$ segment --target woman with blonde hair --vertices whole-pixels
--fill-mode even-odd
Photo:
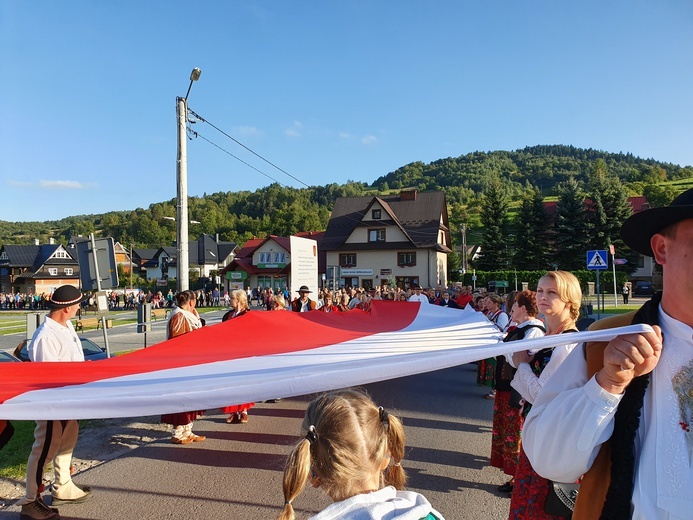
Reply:
[[[222,322],[232,319],[238,318],[250,311],[250,308],[246,292],[242,289],[232,290],[230,297],[230,302],[231,310],[226,313],[222,318]],[[235,405],[224,407],[219,410],[230,415],[226,419],[226,423],[247,423],[249,419],[248,413],[249,409],[255,405],[255,403],[244,403],[246,404]]]
[[[286,310],[286,301],[282,293],[278,293],[273,297],[272,306],[272,310],[277,311]]]
[[[582,294],[579,281],[573,274],[565,271],[550,271],[539,280],[536,295],[537,309],[543,316],[547,331],[547,335],[577,332],[576,322],[579,316]],[[546,509],[547,498],[553,489],[552,483],[537,474],[532,467],[523,449],[519,455],[512,493],[509,520],[555,520],[567,518],[568,514],[560,514],[556,511]],[[513,353],[512,364],[518,369],[510,385],[520,393],[526,402],[523,412],[525,416],[542,387],[577,344],[573,343],[539,351],[524,351]]]
[[[285,505],[278,520],[293,520],[295,516],[292,502],[302,491],[308,481],[315,487],[319,487],[333,499],[334,503],[313,517],[312,520],[400,519],[404,520],[443,519],[442,515],[434,510],[426,498],[416,492],[402,491],[406,478],[401,462],[404,455],[405,439],[403,427],[399,419],[376,406],[367,394],[356,390],[343,390],[326,394],[314,400],[308,405],[301,429],[302,438],[289,455],[284,471],[283,486]]]

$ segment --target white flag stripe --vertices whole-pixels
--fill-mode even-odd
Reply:
[[[75,419],[125,417],[214,408],[240,403],[309,394],[442,369],[510,352],[534,348],[539,349],[574,342],[608,340],[620,334],[648,331],[649,327],[640,325],[608,330],[559,335],[507,343],[498,342],[503,335],[479,313],[453,311],[456,324],[450,324],[448,313],[437,313],[436,320],[426,319],[426,311],[416,318],[411,325],[400,331],[382,333],[310,350],[224,361],[112,378],[85,384],[27,392],[4,402],[0,407],[0,417],[8,419]],[[431,327],[437,321],[439,326]]]

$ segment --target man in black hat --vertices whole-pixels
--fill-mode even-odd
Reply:
[[[303,285],[298,289],[299,298],[295,299],[291,304],[292,311],[297,312],[304,312],[311,311],[316,309],[316,302],[310,299],[307,294],[312,293],[307,286]]]
[[[561,482],[573,482],[584,474],[572,518],[632,518],[651,520],[689,518],[693,509],[693,334],[693,307],[690,301],[693,290],[693,188],[678,196],[669,206],[647,210],[630,217],[622,226],[621,236],[629,248],[653,257],[663,268],[663,291],[657,294],[638,311],[608,318],[594,324],[591,328],[602,329],[635,323],[651,324],[655,332],[620,336],[607,343],[587,343],[584,348],[576,348],[544,386],[529,415],[523,429],[523,446],[535,470],[544,477]]]
[[[17,504],[22,506],[20,517],[22,520],[37,519],[60,519],[57,509],[49,507],[43,502],[39,492],[46,464],[52,461],[54,472],[54,481],[51,489],[53,505],[76,503],[81,503],[92,497],[89,487],[79,487],[72,481],[70,468],[73,451],[77,441],[79,426],[78,420],[37,420],[34,435],[35,439],[27,465],[26,494]],[[36,330],[29,345],[28,352],[32,362],[85,361],[80,340],[76,333],[70,320],[76,315],[81,302],[87,298],[76,287],[65,285],[56,289],[48,301],[49,313],[44,322]]]

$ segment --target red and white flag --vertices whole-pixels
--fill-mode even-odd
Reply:
[[[239,318],[201,329],[142,350],[102,361],[47,363],[0,363],[0,419],[74,419],[128,417],[217,408],[233,404],[315,393],[437,370],[524,349],[548,347],[566,343],[610,339],[618,334],[643,330],[641,325],[595,332],[553,336],[532,340],[501,343],[502,333],[480,313],[417,303],[375,301],[370,312],[355,310],[345,313],[250,312]]]

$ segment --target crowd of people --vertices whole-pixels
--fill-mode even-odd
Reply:
[[[509,520],[617,519],[678,520],[689,518],[693,505],[693,315],[688,299],[693,291],[693,188],[676,198],[669,206],[646,210],[629,218],[622,226],[621,237],[631,249],[653,257],[663,268],[663,289],[636,312],[610,317],[592,326],[598,329],[638,323],[650,325],[652,332],[622,335],[604,343],[572,343],[544,350],[524,350],[477,363],[479,382],[495,388],[490,463],[510,477],[498,490],[511,494]],[[335,502],[312,518],[316,520],[395,518],[417,520],[442,520],[443,516],[420,494],[403,490],[406,480],[404,469],[405,437],[402,423],[360,391],[342,390],[317,397],[307,408],[298,441],[286,460],[283,482],[284,505],[279,520],[294,519],[293,502],[307,484],[321,488]],[[373,299],[403,300],[456,307],[473,306],[505,333],[505,341],[576,332],[582,294],[577,277],[566,271],[549,271],[539,281],[536,291],[511,292],[505,299],[495,294],[470,294],[469,288],[439,290],[380,288],[362,290],[351,288],[319,292],[314,300],[310,289],[304,285],[290,304],[285,294],[267,294],[261,303],[271,310],[346,312],[358,308],[366,310]],[[57,511],[42,502],[39,486],[43,468],[52,458],[54,467],[53,503],[77,503],[91,498],[91,489],[73,484],[68,467],[79,429],[76,421],[37,421],[34,446],[28,463],[26,496],[21,500],[23,518],[59,518]],[[49,297],[50,315],[34,335],[30,356],[33,361],[84,360],[70,322],[83,298],[77,290],[66,285]],[[169,335],[188,333],[204,324],[194,309],[195,293],[178,295],[178,309],[169,319]],[[247,292],[241,290],[231,293],[228,319],[240,318],[249,311]],[[185,444],[205,439],[191,439],[193,416],[187,424],[174,424]]]

